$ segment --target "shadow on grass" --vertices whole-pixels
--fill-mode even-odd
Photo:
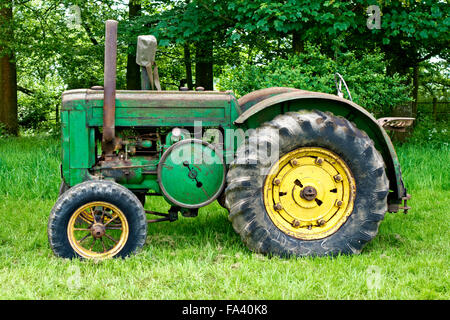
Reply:
[[[224,250],[250,252],[233,228],[231,223],[228,219],[228,211],[219,206],[216,202],[206,207],[200,209],[198,217],[192,218],[183,218],[180,213],[179,220],[172,222],[167,222],[148,224],[148,234],[146,243],[146,247],[155,249],[180,251],[206,247],[217,248]],[[371,254],[392,249],[404,249],[407,245],[407,239],[403,236],[394,232],[389,231],[382,228],[371,242],[366,245],[361,254]],[[396,223],[391,220],[382,222],[385,223]]]
[[[186,218],[180,215],[178,220],[173,222],[167,222],[153,223],[148,225],[148,232],[146,244],[163,250],[180,250],[191,249],[196,247],[201,248],[207,246],[230,250],[238,248],[248,250],[242,242],[238,234],[234,231],[230,221],[228,219],[228,212],[215,203],[205,208],[200,209],[198,217],[192,218]]]

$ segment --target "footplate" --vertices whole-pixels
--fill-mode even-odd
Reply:
[[[383,118],[377,119],[378,124],[386,130],[405,132],[407,127],[411,126],[416,118],[396,117],[385,117],[387,118]]]

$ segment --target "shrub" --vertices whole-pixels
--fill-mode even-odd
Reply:
[[[408,139],[408,142],[417,145],[437,147],[449,147],[450,137],[450,132],[448,122],[444,120],[439,121],[433,120],[432,116],[428,114],[421,114],[419,111],[417,118],[417,124],[414,129],[411,135]]]
[[[0,122],[0,138],[4,138],[9,137],[9,133],[7,132],[6,127],[3,123]]]
[[[379,52],[363,54],[360,59],[355,52],[340,54],[335,60],[321,53],[319,47],[306,44],[304,52],[283,58],[277,58],[265,65],[257,64],[244,64],[240,66],[228,67],[218,79],[217,87],[221,90],[233,90],[238,97],[258,89],[277,86],[295,87],[299,89],[336,94],[334,75],[337,71],[344,77],[351,93],[354,102],[364,107],[376,116],[388,116],[394,106],[408,102],[410,99],[408,95],[408,88],[405,84],[405,79],[396,74],[392,76],[386,75],[386,63],[383,54]]]

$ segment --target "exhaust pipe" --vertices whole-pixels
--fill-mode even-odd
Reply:
[[[118,22],[114,20],[108,20],[106,23],[105,48],[104,73],[104,95],[103,118],[103,127],[102,148],[106,156],[107,155],[112,155],[114,150],[115,136],[115,113],[116,91],[117,56],[117,36]]]

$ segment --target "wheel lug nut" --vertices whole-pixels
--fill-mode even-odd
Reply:
[[[281,204],[279,203],[278,203],[274,205],[274,209],[277,211],[279,211],[283,209]]]
[[[315,161],[316,164],[318,165],[322,165],[322,164],[324,160],[321,158],[317,158]]]
[[[295,159],[291,160],[290,162],[293,166],[297,166],[298,165],[298,161]]]
[[[317,221],[318,225],[321,226],[325,224],[325,220],[323,219],[321,219]]]
[[[274,178],[273,184],[277,186],[280,185],[281,181],[280,179],[276,178],[275,180]]]
[[[334,180],[337,182],[338,182],[342,181],[342,177],[338,174],[339,175],[334,176]]]
[[[292,223],[292,226],[296,228],[300,226],[300,222],[298,220],[294,220]]]
[[[335,204],[337,207],[341,207],[343,203],[341,200],[336,200]]]

